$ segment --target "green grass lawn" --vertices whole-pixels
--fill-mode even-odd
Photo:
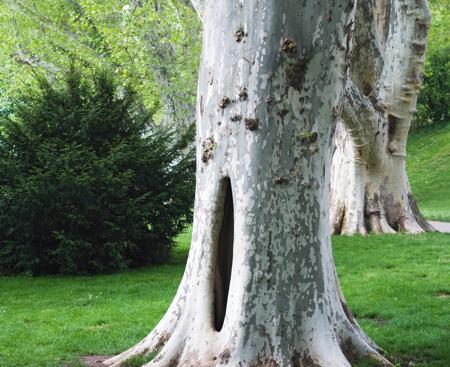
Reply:
[[[35,279],[23,276],[0,278],[0,367],[80,366],[79,357],[85,355],[108,355],[120,352],[145,336],[163,314],[171,301],[183,272],[189,241],[190,233],[180,236],[172,264],[118,274],[94,277],[46,277]],[[403,366],[407,366],[411,360],[415,366],[446,367],[450,365],[450,280],[449,276],[450,256],[450,236],[442,234],[427,234],[418,236],[395,235],[363,238],[335,237],[334,244],[338,271],[347,300],[365,330],[385,349],[389,351],[392,359]]]
[[[182,274],[190,240],[190,232],[179,237],[171,264],[112,275],[93,277],[44,277],[36,279],[29,277],[0,277],[0,367],[75,367],[81,366],[80,357],[86,355],[110,355],[122,351],[144,337],[158,321],[165,311],[174,295]],[[391,360],[402,366],[439,367],[450,367],[450,235],[438,234],[426,234],[418,236],[398,235],[394,236],[338,237],[333,238],[337,267],[346,298],[361,325],[378,344],[389,352]],[[409,141],[408,172],[413,192],[422,211],[428,219],[450,221],[450,123],[446,126],[413,133]]]
[[[427,219],[446,221],[450,222],[450,122],[445,126],[430,128],[416,132],[413,132],[410,136],[408,144],[408,157],[407,161],[408,173],[413,193],[419,205],[419,207]]]

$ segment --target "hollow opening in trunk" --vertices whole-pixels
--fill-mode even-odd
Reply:
[[[225,317],[232,269],[234,232],[234,213],[232,189],[230,178],[224,179],[225,195],[223,207],[223,217],[218,242],[215,273],[214,290],[214,318],[215,328],[218,333],[222,329]]]

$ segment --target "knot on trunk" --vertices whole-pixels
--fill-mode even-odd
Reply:
[[[231,99],[230,101],[229,97],[224,96],[220,101],[219,103],[219,107],[223,109],[224,109],[231,103]]]
[[[246,118],[245,121],[245,125],[248,130],[253,131],[257,129],[258,129],[259,125],[259,120],[255,118]]]
[[[286,38],[281,40],[281,50],[286,53],[288,54],[292,54],[296,52],[297,48],[297,44],[296,43],[293,39]]]
[[[214,158],[214,150],[216,145],[214,141],[214,138],[210,137],[205,140],[202,144],[202,162],[206,163],[210,160]]]
[[[318,138],[318,134],[317,132],[313,132],[305,131],[300,134],[300,139],[302,142],[306,142],[313,143],[317,142]]]
[[[240,92],[239,93],[239,99],[240,101],[244,101],[248,100],[248,93],[246,88],[242,88]]]
[[[219,357],[222,362],[227,363],[231,355],[231,353],[230,349],[226,348],[222,353],[220,353]]]
[[[276,177],[274,181],[276,185],[285,185],[289,182],[288,179],[280,176]]]
[[[243,38],[247,35],[244,31],[245,30],[240,29],[236,31],[234,35],[236,42],[241,42]]]
[[[240,121],[242,119],[242,115],[238,114],[235,114],[230,117],[231,121],[236,122]]]

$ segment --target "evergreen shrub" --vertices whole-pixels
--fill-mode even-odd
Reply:
[[[194,186],[194,160],[191,150],[192,130],[182,133],[152,127],[150,114],[142,112],[139,96],[130,88],[119,88],[108,71],[96,71],[89,77],[84,77],[72,67],[64,75],[59,83],[51,83],[43,77],[37,77],[36,87],[30,89],[15,102],[14,115],[1,119],[0,140],[0,273],[61,274],[90,274],[114,271],[120,269],[164,262],[168,260],[173,237],[191,221]]]

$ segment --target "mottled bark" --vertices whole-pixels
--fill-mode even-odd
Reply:
[[[336,234],[394,233],[399,231],[413,233],[433,230],[420,213],[412,195],[406,172],[406,142],[416,104],[418,92],[422,81],[428,30],[430,19],[427,0],[368,0],[357,4],[355,34],[350,76],[347,82],[341,124],[336,130],[332,174],[332,190],[331,221],[332,231]]]
[[[199,78],[197,120],[197,180],[193,236],[186,270],[174,301],[158,326],[138,345],[105,363],[114,367],[134,355],[158,351],[158,356],[147,366],[160,367],[178,366],[307,367],[348,367],[353,360],[362,357],[370,357],[382,364],[389,365],[372,342],[362,332],[344,302],[337,279],[331,251],[329,207],[329,193],[332,133],[342,100],[350,50],[354,2],[346,0],[325,0],[313,2],[266,0],[228,1],[205,0],[202,9],[204,24],[203,51]]]

